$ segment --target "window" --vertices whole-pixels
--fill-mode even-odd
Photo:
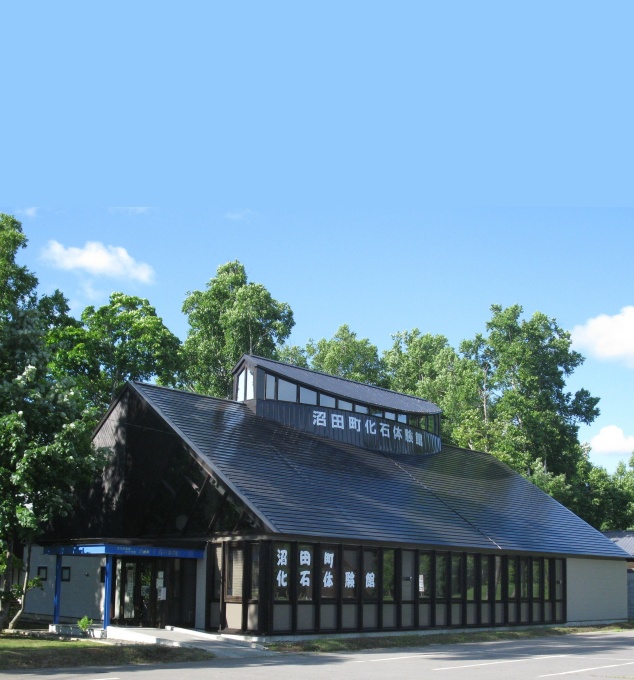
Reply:
[[[274,543],[274,599],[288,601],[290,596],[290,545],[287,543]]]
[[[343,551],[343,597],[347,599],[357,598],[358,590],[358,551],[354,549],[347,549]]]
[[[340,399],[338,401],[338,407],[340,410],[351,411],[353,410],[353,406],[351,402]]]
[[[532,595],[534,600],[540,599],[541,572],[540,565],[541,560],[538,558],[533,558],[532,567]]]
[[[238,377],[237,390],[236,401],[244,401],[245,396],[245,378],[246,370],[242,370]]]
[[[69,582],[71,579],[71,568],[67,566],[68,567],[62,567],[61,572],[61,581],[64,582]]]
[[[407,415],[398,413],[400,414],[397,414],[397,418],[398,422],[406,424],[408,423],[408,419]]]
[[[466,558],[466,596],[468,601],[475,601],[476,579],[476,564],[475,555],[468,554]]]
[[[520,580],[520,597],[523,599],[527,599],[529,595],[529,582],[530,577],[528,569],[528,558],[523,557],[519,558]]]
[[[375,550],[365,550],[363,556],[363,594],[365,598],[372,600],[376,599],[378,594],[377,585],[378,587],[378,552]]]
[[[254,398],[254,375],[250,368],[247,372],[246,387],[246,399],[249,400]]]
[[[336,564],[337,556],[335,547],[331,547],[323,546],[321,553],[321,575],[322,597],[327,598],[335,598],[337,593],[337,581],[338,565]]]
[[[494,571],[494,584],[495,600],[499,602],[503,601],[503,575],[502,570],[503,566],[502,557],[498,556],[495,556],[494,559],[495,566]]]
[[[227,598],[242,599],[243,572],[244,566],[244,553],[243,549],[230,545],[228,555],[227,575],[226,592]]]
[[[37,577],[42,581],[46,581],[47,579],[47,571],[48,571],[46,566],[38,566],[37,569]]]
[[[383,601],[392,601],[395,597],[395,550],[383,550]]]
[[[299,388],[299,400],[301,404],[317,405],[317,392],[301,386]]]
[[[508,598],[513,600],[516,596],[517,591],[516,587],[517,581],[517,562],[515,558],[512,557],[508,559]]]
[[[363,414],[368,414],[368,408],[365,406],[360,405],[355,403],[354,408],[355,412]]]
[[[455,599],[460,599],[463,594],[462,560],[462,555],[452,555],[451,562],[452,571],[451,572],[451,597]]]
[[[275,398],[275,381],[276,383],[275,377],[269,374],[266,374],[265,381],[265,399],[274,400]]]
[[[384,415],[385,419],[394,420],[396,419],[396,414],[392,412],[386,411]]]
[[[436,557],[436,597],[439,599],[444,599],[447,595],[447,554],[438,554]]]
[[[336,399],[333,397],[328,395],[322,394],[320,394],[320,405],[325,407],[334,408],[335,408],[336,404]]]
[[[297,386],[293,383],[280,379],[278,379],[278,393],[277,397],[279,401],[296,402],[297,400]]]
[[[418,585],[419,597],[422,599],[429,599],[431,595],[432,577],[432,557],[430,553],[421,553],[419,557],[419,570]]]
[[[481,558],[481,600],[486,602],[489,598],[489,557],[484,554]]]
[[[313,545],[307,544],[299,544],[298,549],[299,579],[298,582],[298,599],[301,601],[313,601],[314,551]]]

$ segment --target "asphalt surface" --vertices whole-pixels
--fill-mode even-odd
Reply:
[[[429,647],[330,654],[281,654],[255,647],[231,658],[220,657],[204,663],[109,668],[93,668],[0,673],[0,679],[97,680],[207,680],[211,677],[234,680],[248,676],[250,680],[323,680],[324,674],[351,680],[377,680],[413,678],[431,678],[441,680],[520,680],[553,678],[612,679],[634,679],[634,630],[614,634],[602,633],[582,634],[529,640],[451,645],[433,645]]]

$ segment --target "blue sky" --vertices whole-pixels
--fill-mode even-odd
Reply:
[[[224,261],[240,259],[252,280],[265,284],[276,298],[289,302],[297,318],[292,342],[331,336],[342,322],[384,350],[393,332],[414,328],[446,335],[453,344],[484,330],[491,303],[522,304],[527,314],[541,310],[572,331],[586,360],[569,385],[601,396],[601,416],[581,437],[596,442],[593,459],[611,469],[634,448],[632,283],[634,159],[632,78],[634,6],[631,2],[378,2],[263,3],[169,2],[51,3],[25,1],[0,8],[3,31],[0,206],[21,219],[30,242],[23,260],[37,273],[44,291],[60,286],[79,314],[86,304],[102,304],[113,289],[148,297],[172,330],[184,339],[188,328],[180,310],[186,291],[202,288]],[[110,258],[109,272],[100,271],[85,252],[88,242],[99,243]]]

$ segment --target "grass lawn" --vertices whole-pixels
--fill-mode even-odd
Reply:
[[[616,632],[634,629],[634,621],[629,623],[587,627],[560,627],[520,629],[507,631],[477,631],[462,633],[417,634],[353,638],[328,638],[302,641],[274,642],[266,645],[271,651],[285,652],[338,652],[407,647],[423,647],[433,645],[484,642],[525,639],[592,632]]]
[[[64,668],[90,666],[109,666],[192,662],[207,661],[213,658],[212,654],[200,649],[138,644],[111,644],[89,640],[74,640],[55,637],[31,637],[24,635],[5,634],[0,636],[0,670],[38,669],[45,668]]]

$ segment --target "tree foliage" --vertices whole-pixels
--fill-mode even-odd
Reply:
[[[189,331],[183,347],[184,364],[181,379],[186,386],[201,393],[229,398],[232,390],[231,371],[244,352],[270,358],[277,358],[279,347],[288,337],[294,324],[293,314],[288,304],[276,301],[262,284],[248,282],[244,266],[239,261],[233,261],[219,267],[215,277],[210,280],[205,290],[189,292],[183,306],[183,312],[188,315]]]
[[[579,423],[591,423],[598,414],[598,400],[582,388],[573,395],[566,391],[566,380],[583,361],[583,356],[571,349],[570,334],[560,328],[556,321],[537,311],[529,320],[521,319],[522,309],[518,304],[505,309],[495,304],[491,309],[492,317],[486,327],[489,334],[461,343],[461,355],[472,362],[477,375],[482,434],[479,439],[484,450],[496,453],[518,471],[529,474],[537,460],[545,471],[572,476],[577,466],[580,454],[578,436]],[[472,433],[463,430],[458,437],[462,445]]]
[[[46,341],[46,333],[64,313],[60,294],[38,301],[35,289],[37,284],[35,276],[16,263],[16,254],[27,244],[20,223],[12,217],[0,214],[0,529],[0,543],[2,547],[4,570],[2,600],[5,605],[0,613],[0,629],[5,625],[8,615],[7,602],[12,589],[11,576],[16,553],[22,544],[31,541],[51,518],[66,514],[72,505],[75,486],[89,480],[95,468],[96,460],[90,445],[90,425],[84,417],[83,404],[74,390],[71,379],[54,379],[49,372],[50,353]]]
[[[58,325],[48,334],[48,342],[54,348],[53,371],[57,376],[72,375],[88,404],[103,412],[127,380],[148,380],[155,377],[160,384],[174,385],[180,368],[180,341],[164,324],[148,300],[116,292],[110,296],[108,304],[98,308],[90,306],[85,309],[79,322]]]
[[[331,339],[322,339],[317,342],[310,340],[305,348],[311,369],[317,370],[353,380],[379,386],[386,386],[386,379],[384,363],[379,356],[378,348],[367,339],[357,339],[357,334],[349,329],[347,324],[340,326]]]

